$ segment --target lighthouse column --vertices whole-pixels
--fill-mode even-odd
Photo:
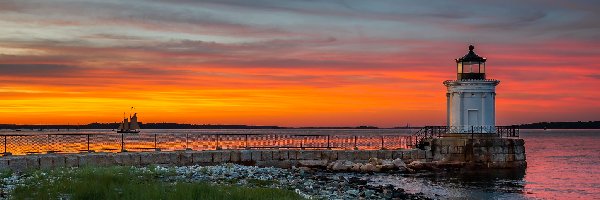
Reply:
[[[470,45],[468,54],[460,58],[456,59],[457,79],[444,81],[444,84],[447,88],[446,94],[447,112],[447,127],[443,130],[431,126],[431,133],[445,131],[442,135],[425,137],[416,146],[431,153],[432,161],[439,167],[450,166],[454,168],[458,166],[464,166],[470,170],[476,170],[480,168],[499,168],[524,169],[526,165],[524,140],[518,138],[518,130],[515,126],[511,127],[496,127],[495,120],[495,107],[496,87],[500,81],[486,78],[486,58],[481,57],[474,53],[474,47]],[[428,127],[424,127],[423,132],[427,135]]]
[[[447,101],[447,122],[446,126],[449,126],[450,124],[450,119],[451,121],[450,114],[450,103],[451,93],[446,92],[448,93],[446,93]]]
[[[445,81],[444,84],[447,88],[447,124],[449,133],[496,133],[495,122],[495,88],[500,82],[495,80],[486,79],[485,68],[486,59],[479,56],[473,52],[474,47],[470,45],[468,54],[461,58],[456,59],[457,65],[457,79]]]

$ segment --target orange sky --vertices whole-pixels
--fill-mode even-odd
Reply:
[[[81,3],[58,2],[2,1],[0,8],[0,123],[33,124],[84,124],[92,122],[115,122],[134,105],[142,122],[172,122],[210,124],[234,124],[300,126],[347,126],[370,125],[386,127],[412,125],[445,124],[445,88],[442,81],[455,78],[455,59],[466,54],[469,42],[475,44],[477,53],[488,58],[488,78],[502,80],[497,90],[497,123],[502,125],[543,121],[578,121],[599,120],[600,108],[600,47],[597,19],[599,14],[588,9],[583,3],[544,5],[539,10],[531,9],[531,2],[521,1],[498,5],[489,10],[471,9],[439,2],[430,5],[390,2],[350,2],[350,8],[329,2],[294,3],[259,1],[251,5],[236,1],[219,2],[149,2],[144,4],[95,1]],[[468,9],[469,16],[446,11]],[[472,4],[476,8],[493,6]]]

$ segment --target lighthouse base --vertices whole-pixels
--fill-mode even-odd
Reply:
[[[433,157],[433,161],[440,165],[457,166],[472,168],[526,168],[526,157],[524,143],[524,139],[514,138],[509,138],[491,137],[486,135],[478,136],[468,135],[470,136],[455,134],[448,137],[433,138],[426,141],[429,145],[424,147],[431,152]]]

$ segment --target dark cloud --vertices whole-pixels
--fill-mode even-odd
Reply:
[[[0,64],[0,76],[42,76],[71,75],[76,74],[82,71],[82,69],[78,67],[66,65],[46,64]]]
[[[589,74],[591,75],[587,75],[587,77],[595,79],[599,79],[600,81],[600,74]]]

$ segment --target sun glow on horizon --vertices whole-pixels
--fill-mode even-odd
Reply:
[[[453,59],[465,55],[468,43],[476,44],[477,53],[488,58],[486,69],[487,77],[502,81],[497,90],[497,125],[545,121],[581,121],[596,120],[600,109],[600,53],[596,20],[600,15],[582,7],[563,6],[519,1],[510,6],[483,2],[468,7],[434,1],[428,5],[412,2],[349,2],[342,4],[335,2],[255,2],[252,6],[239,2],[115,2],[96,1],[76,2],[58,0],[54,2],[0,1],[0,124],[79,124],[120,121],[122,113],[132,106],[136,107],[142,122],[171,122],[205,124],[238,124],[292,126],[348,126],[371,125],[382,127],[432,125],[444,124],[446,119],[445,89],[442,82],[456,77],[456,67]],[[530,7],[543,8],[542,16]]]

